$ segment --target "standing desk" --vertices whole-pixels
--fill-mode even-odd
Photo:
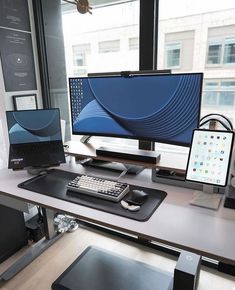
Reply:
[[[0,193],[8,196],[42,206],[49,209],[70,214],[82,220],[131,234],[150,241],[158,242],[196,253],[230,265],[235,265],[235,210],[224,208],[222,203],[218,211],[214,211],[189,205],[189,202],[193,194],[194,190],[156,183],[151,181],[151,169],[146,169],[137,176],[123,176],[120,181],[141,186],[154,188],[166,191],[168,195],[147,222],[140,222],[93,209],[61,200],[48,196],[18,188],[18,184],[30,178],[26,171],[14,171],[3,168],[0,172]],[[60,166],[60,169],[83,174],[90,174],[110,178],[116,178],[119,174],[114,172],[91,168],[85,168],[80,165],[72,162],[70,158],[67,164]]]

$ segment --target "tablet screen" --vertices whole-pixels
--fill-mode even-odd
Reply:
[[[186,173],[186,180],[209,184],[220,186],[226,186],[229,169],[231,155],[233,143],[233,139],[234,133],[230,131],[207,130],[201,129],[194,130],[188,161]]]

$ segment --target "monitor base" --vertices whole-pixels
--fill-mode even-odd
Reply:
[[[100,160],[90,158],[88,159],[83,160],[85,161],[80,161],[79,163],[85,166],[89,166],[97,168],[105,169],[120,172],[122,172],[127,170],[126,174],[132,174],[136,175],[140,173],[144,168],[143,166],[133,165],[116,162],[112,162]]]
[[[210,209],[214,210],[218,210],[219,207],[221,202],[222,196],[222,194],[214,193],[209,193],[201,191],[195,191],[193,197],[193,198],[190,202],[191,205],[193,205]]]

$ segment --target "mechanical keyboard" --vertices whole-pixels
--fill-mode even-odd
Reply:
[[[129,191],[129,185],[125,183],[115,182],[117,181],[112,181],[101,178],[84,175],[80,175],[82,176],[78,176],[67,184],[67,189],[72,191],[89,195],[116,202],[120,201]]]

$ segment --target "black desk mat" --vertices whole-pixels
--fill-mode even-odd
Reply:
[[[52,285],[52,290],[173,290],[173,274],[161,270],[153,266],[118,255],[103,249],[90,246],[68,267]]]
[[[133,212],[123,209],[119,201],[118,203],[114,202],[105,200],[99,198],[78,193],[74,193],[71,191],[67,190],[66,185],[79,174],[56,169],[50,169],[47,173],[43,175],[39,175],[19,184],[18,187],[26,189],[35,192],[53,197],[70,202],[89,207],[121,216],[133,219],[140,221],[144,221],[148,220],[163,200],[166,197],[167,193],[163,191],[138,186],[130,185],[130,192],[134,189],[138,189],[142,190],[148,194],[148,198],[142,206],[138,212]],[[128,193],[124,198],[124,200],[128,199],[129,195]]]

